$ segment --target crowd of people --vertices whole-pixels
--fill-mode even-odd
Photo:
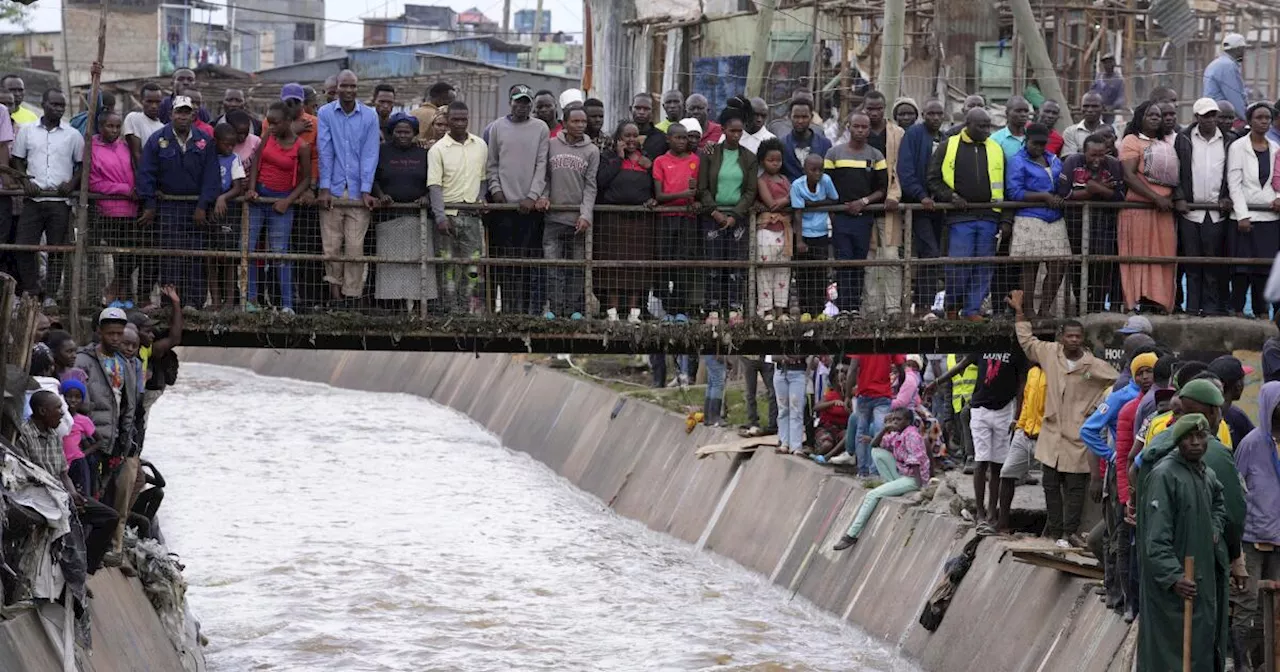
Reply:
[[[12,449],[46,475],[46,485],[59,491],[79,523],[71,532],[83,534],[85,567],[68,567],[76,554],[54,552],[68,574],[94,574],[101,566],[120,567],[127,574],[134,574],[123,548],[125,526],[135,528],[139,538],[158,536],[154,518],[163,499],[165,482],[157,467],[142,458],[150,409],[177,376],[178,366],[175,348],[182,343],[183,322],[181,301],[175,288],[168,286],[161,289],[170,307],[166,332],[158,333],[157,321],[147,312],[107,306],[97,317],[94,342],[81,346],[60,324],[41,314],[36,324],[29,370],[31,378]]]
[[[954,127],[944,100],[887,99],[871,87],[853,91],[851,112],[843,120],[827,96],[796,89],[779,118],[763,99],[731,97],[715,115],[704,95],[637,93],[615,129],[604,129],[605,103],[575,90],[556,92],[511,86],[508,113],[474,134],[465,92],[439,81],[414,105],[390,84],[378,83],[366,105],[355,73],[343,70],[317,89],[290,82],[260,120],[248,110],[243,90],[225,90],[217,119],[206,109],[193,72],[177,70],[168,94],[154,83],[141,87],[141,110],[123,113],[109,94],[99,96],[90,191],[116,197],[94,201],[93,241],[116,246],[236,252],[247,242],[254,251],[324,253],[324,264],[284,259],[252,263],[244,302],[235,289],[235,257],[102,255],[95,273],[105,306],[157,299],[156,287],[172,283],[200,309],[365,309],[427,302],[429,311],[584,317],[737,320],[751,303],[763,318],[798,319],[898,312],[903,305],[901,268],[760,266],[749,301],[748,254],[761,263],[902,258],[903,204],[917,205],[911,229],[910,257],[1009,257],[1009,263],[918,266],[908,303],[915,315],[981,320],[999,311],[1009,289],[1024,289],[1024,311],[1041,315],[1106,310],[1269,317],[1262,261],[1280,252],[1279,116],[1268,102],[1245,104],[1236,78],[1248,42],[1231,33],[1205,76],[1204,97],[1195,101],[1193,124],[1180,127],[1176,92],[1157,86],[1121,129],[1111,124],[1124,96],[1112,59],[1079,104],[1082,120],[1058,131],[1061,101],[1010,96],[999,113],[980,95],[969,95]],[[68,242],[70,194],[79,181],[85,114],[65,123],[66,98],[59,90],[46,90],[38,119],[23,107],[21,78],[0,79],[15,104],[0,120],[4,180],[28,193],[19,205],[0,203],[0,229],[18,244]],[[59,297],[64,254],[51,254],[43,275],[35,253],[17,252],[12,263],[22,292]],[[581,267],[480,266],[480,257],[585,260],[588,230],[592,235],[594,302],[587,300]],[[419,208],[434,222],[427,253],[438,259],[435,272],[420,278]],[[1089,254],[1171,260],[1093,263],[1086,289],[1070,256]],[[1146,209],[1094,209],[1088,223],[1069,203],[1140,202]],[[1206,258],[1237,258],[1239,265],[1200,263]],[[315,206],[318,217],[297,217],[298,208]],[[1017,209],[997,207],[1004,200],[1033,204]],[[678,262],[658,267],[607,262]],[[684,268],[682,261],[718,262]]]
[[[1258,580],[1280,581],[1280,338],[1271,338],[1264,347],[1256,416],[1239,407],[1256,371],[1231,354],[1177,353],[1155,340],[1150,319],[1133,315],[1119,332],[1124,341],[1113,362],[1094,352],[1079,321],[1063,321],[1053,342],[1034,336],[1021,289],[1006,298],[1015,318],[1013,347],[954,354],[731,357],[703,356],[708,378],[705,422],[722,426],[726,367],[735,367],[747,383],[745,436],[778,435],[777,452],[804,457],[872,480],[853,521],[833,549],[839,552],[855,546],[880,501],[924,488],[940,471],[959,470],[972,475],[973,503],[966,511],[982,535],[1037,533],[1064,550],[1091,551],[1105,572],[1099,598],[1129,622],[1140,620],[1138,670],[1181,670],[1181,616],[1187,599],[1194,605],[1193,670],[1218,670],[1230,658],[1236,670],[1262,670],[1263,622],[1258,600]],[[1037,483],[1044,492],[1045,523],[1032,529],[1012,515],[1015,488]],[[757,400],[757,376],[764,378],[767,416]],[[1194,557],[1194,574],[1184,576],[1184,559]]]

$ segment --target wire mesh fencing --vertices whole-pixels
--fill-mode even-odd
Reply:
[[[974,319],[1001,314],[1010,291],[1023,289],[1025,313],[1057,317],[1136,309],[1269,315],[1262,293],[1271,254],[1242,246],[1230,220],[1219,215],[1218,237],[1179,250],[1178,228],[1202,232],[1218,205],[1195,205],[1186,213],[1160,213],[1135,203],[1067,202],[1056,212],[1039,203],[1002,203],[966,207],[903,204],[891,211],[874,205],[856,217],[844,206],[817,208],[825,236],[808,225],[802,232],[793,212],[707,213],[694,208],[603,205],[538,209],[527,204],[448,205],[449,217],[437,222],[425,204],[347,201],[286,204],[273,198],[223,203],[198,216],[193,198],[161,198],[152,213],[127,199],[92,196],[82,228],[73,205],[50,207],[10,194],[22,207],[0,249],[0,268],[15,275],[18,291],[87,310],[115,303],[140,307],[161,302],[171,284],[187,307],[208,311],[350,312],[420,319],[500,313],[574,320],[690,320]],[[63,235],[53,226],[65,216],[71,224]]]

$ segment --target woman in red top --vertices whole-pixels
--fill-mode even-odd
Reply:
[[[266,219],[268,248],[272,252],[288,252],[293,220],[292,206],[311,185],[313,171],[310,146],[296,135],[292,124],[284,123],[286,116],[285,103],[277,101],[270,106],[267,117],[271,133],[259,146],[252,165],[249,182],[253,187],[245,199],[255,202],[260,196],[278,199],[272,204],[254,203],[249,212],[249,244],[251,250],[256,248],[263,225]],[[292,278],[292,262],[282,261],[276,263],[280,291],[279,304],[283,312],[292,313],[294,302]],[[250,263],[246,311],[257,312],[258,279],[257,265]]]
[[[784,148],[782,142],[774,137],[760,143],[758,154],[763,173],[758,177],[757,204],[761,211],[757,216],[757,262],[782,261],[791,259],[792,232],[790,210],[790,182],[781,174]],[[777,315],[785,315],[788,307],[790,269],[783,267],[771,267],[758,270],[757,289],[757,314],[767,320],[772,319]]]

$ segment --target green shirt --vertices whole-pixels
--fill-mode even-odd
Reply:
[[[1040,88],[1034,84],[1027,84],[1022,95],[1034,109],[1038,110],[1042,107],[1046,100]]]
[[[741,149],[734,150],[724,149],[722,160],[717,178],[716,203],[722,206],[735,206],[741,197],[744,176],[739,161],[739,153]]]

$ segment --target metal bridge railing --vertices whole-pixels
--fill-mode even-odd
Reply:
[[[770,231],[792,215],[753,213],[725,229],[693,208],[595,205],[591,227],[575,231],[578,207],[552,207],[545,213],[525,212],[516,204],[452,204],[454,230],[443,232],[423,204],[381,204],[372,210],[357,202],[335,201],[331,211],[294,203],[284,214],[273,211],[277,199],[227,203],[226,213],[195,223],[193,198],[163,197],[150,225],[102,207],[103,202],[123,199],[91,193],[88,217],[62,240],[0,244],[0,264],[14,268],[20,291],[46,294],[74,310],[95,308],[110,300],[150,303],[159,284],[177,284],[188,307],[218,310],[344,310],[401,314],[424,319],[434,315],[505,312],[591,319],[693,315],[712,310],[758,317],[771,308],[773,316],[821,313],[834,283],[836,307],[870,316],[920,314],[932,307],[935,294],[969,278],[963,269],[991,269],[990,300],[998,310],[1005,293],[1024,284],[1023,273],[1062,274],[1065,279],[1040,310],[1070,316],[1128,305],[1119,282],[1120,270],[1153,265],[1197,266],[1219,272],[1224,296],[1231,275],[1258,284],[1272,259],[1120,254],[1118,224],[1122,211],[1150,206],[1120,202],[1064,203],[1070,250],[1063,249],[1060,240],[1023,240],[1011,257],[1007,234],[980,247],[993,253],[975,257],[947,257],[945,218],[956,206],[905,204],[888,213],[882,205],[865,208],[871,222],[852,234],[844,222],[834,225],[829,236],[802,250]],[[50,257],[42,272],[32,277],[34,253]],[[1043,203],[996,203],[1005,213]],[[845,209],[835,205],[810,211],[844,215]],[[1193,210],[1218,209],[1216,204],[1195,204]]]

